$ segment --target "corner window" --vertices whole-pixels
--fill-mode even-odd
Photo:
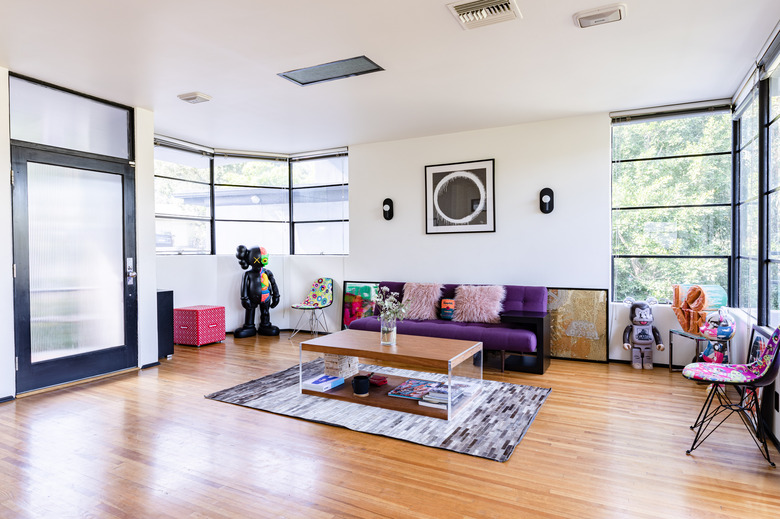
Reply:
[[[157,254],[234,254],[238,245],[251,243],[261,245],[273,254],[348,254],[348,157],[345,150],[317,156],[243,156],[200,151],[161,140],[155,148],[155,198]]]
[[[728,291],[731,247],[731,117],[727,110],[630,120],[612,120],[612,229],[613,299],[619,301],[629,297],[643,299],[652,296],[663,302],[671,301],[673,283],[718,284]]]

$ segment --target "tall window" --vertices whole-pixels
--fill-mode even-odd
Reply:
[[[728,290],[731,252],[731,114],[724,110],[632,120],[613,120],[612,135],[612,211],[613,299],[622,300],[630,296],[638,299],[652,296],[661,301],[671,301],[672,285],[678,283],[717,284]]]
[[[160,146],[155,147],[155,201],[156,223],[156,244],[158,253],[197,254],[210,254],[212,250],[211,239],[211,221],[212,215],[211,192],[211,172],[210,157],[201,154]]]
[[[310,159],[292,160],[292,205],[294,245],[296,254],[347,254],[349,238],[348,233],[348,180],[347,157],[343,155]]]
[[[780,67],[778,63],[780,56],[775,61],[774,67],[770,67],[769,83],[768,130],[768,165],[767,202],[769,219],[768,232],[768,277],[769,287],[768,294],[769,312],[768,323],[770,327],[780,326]]]
[[[287,160],[275,160],[229,157],[214,157],[214,193],[216,228],[216,254],[235,254],[237,246],[253,240],[275,254],[290,254],[289,227],[289,175]]]
[[[737,244],[736,255],[736,270],[738,293],[738,306],[750,315],[757,318],[758,298],[758,279],[759,261],[758,228],[759,214],[758,115],[758,105],[757,88],[754,88],[735,113],[735,133],[734,138],[736,157],[735,163],[737,184],[736,211],[738,222],[736,229]]]

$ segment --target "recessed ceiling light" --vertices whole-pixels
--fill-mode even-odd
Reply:
[[[278,74],[280,76],[302,86],[376,72],[384,70],[384,69],[365,56],[351,58],[327,63],[305,68],[298,69]]]
[[[194,104],[202,103],[211,100],[211,96],[204,94],[200,92],[192,92],[178,95],[178,98],[189,103]]]

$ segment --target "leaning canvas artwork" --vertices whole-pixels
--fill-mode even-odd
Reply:
[[[379,285],[379,282],[368,282],[344,281],[344,287],[342,317],[342,329],[346,329],[352,321],[360,318],[374,315],[374,307]]]

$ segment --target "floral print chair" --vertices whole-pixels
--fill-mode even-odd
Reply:
[[[691,446],[685,453],[689,455],[699,446],[733,413],[738,413],[765,459],[774,467],[775,463],[771,461],[767,444],[767,426],[763,418],[760,403],[760,389],[773,383],[780,370],[780,356],[778,356],[778,344],[780,340],[780,327],[774,331],[766,345],[753,362],[746,364],[723,364],[700,362],[689,364],[683,370],[683,376],[691,380],[712,384],[698,417],[691,429],[696,430],[696,434]],[[738,400],[733,400],[727,392],[729,385],[736,389]],[[713,403],[715,399],[719,400],[713,410]],[[722,416],[718,422],[714,420]]]
[[[327,323],[325,318],[324,309],[330,306],[333,302],[333,278],[318,278],[312,285],[311,289],[302,303],[292,304],[291,308],[305,311],[299,318],[294,331],[289,338],[293,338],[297,333],[301,331],[301,322],[307,311],[309,311],[309,331],[316,336],[320,330],[328,333]],[[318,316],[317,311],[320,312]]]

